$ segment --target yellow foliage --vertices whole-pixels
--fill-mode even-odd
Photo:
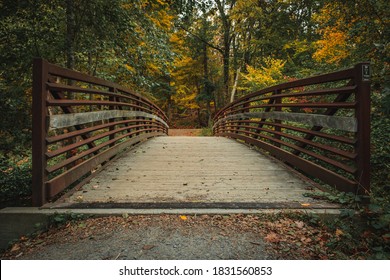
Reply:
[[[279,59],[267,58],[264,62],[264,66],[258,69],[256,69],[248,64],[246,68],[248,73],[246,74],[241,74],[243,78],[243,86],[239,89],[245,90],[252,91],[271,86],[279,83],[283,80],[283,76],[282,71],[285,64],[285,61]]]
[[[127,64],[125,64],[125,68],[129,71],[133,73],[135,73],[136,72],[134,68],[131,66]]]
[[[195,89],[191,90],[191,89],[184,85],[178,85],[180,86],[176,86],[176,94],[173,95],[172,98],[176,105],[187,108],[191,109],[195,109],[199,108],[199,106],[196,102],[196,97],[197,95]]]
[[[180,37],[178,33],[173,33],[171,37],[170,36],[170,41],[172,44],[183,45],[184,43],[184,41],[181,36]]]
[[[313,56],[314,59],[319,62],[324,61],[330,64],[337,64],[349,56],[349,52],[347,48],[347,34],[340,30],[338,30],[334,27],[329,27],[324,30],[323,38],[315,43],[317,49]]]

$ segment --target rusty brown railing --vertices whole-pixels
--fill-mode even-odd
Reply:
[[[146,98],[128,89],[111,82],[54,65],[42,59],[35,59],[33,67],[33,106],[32,110],[33,124],[33,204],[39,207],[70,186],[81,185],[91,178],[99,169],[121,151],[144,140],[161,135],[166,135],[168,131],[167,118],[162,110]]]
[[[231,103],[218,112],[214,118],[213,135],[228,137],[254,145],[264,150],[271,155],[292,166],[312,179],[318,179],[342,191],[353,192],[363,195],[369,195],[370,186],[370,65],[366,63],[361,63],[350,69],[295,81],[284,83],[249,94]]]

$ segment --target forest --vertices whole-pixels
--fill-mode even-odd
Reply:
[[[250,92],[284,82],[351,67],[356,63],[369,61],[372,66],[371,160],[372,174],[372,195],[375,207],[387,215],[383,227],[390,225],[390,142],[390,44],[390,2],[385,0],[348,0],[344,1],[310,0],[97,0],[90,1],[73,0],[0,0],[0,187],[1,203],[20,197],[29,197],[31,190],[31,123],[32,61],[34,57],[41,57],[52,63],[115,82],[142,94],[160,106],[168,114],[171,128],[199,128],[212,126],[212,116],[226,104]]]

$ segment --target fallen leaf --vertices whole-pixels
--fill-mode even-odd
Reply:
[[[180,218],[182,220],[187,220],[187,216],[183,215],[181,215]]]
[[[142,250],[149,250],[157,246],[153,245],[144,245],[142,248]]]
[[[295,221],[296,226],[301,229],[304,227],[304,222],[302,221]]]
[[[335,235],[338,237],[344,235],[344,232],[340,229],[336,229]]]
[[[20,239],[21,241],[25,241],[29,239],[25,236],[21,236]]]
[[[269,233],[265,238],[266,241],[269,242],[273,243],[277,243],[281,240],[280,239],[277,234],[272,232],[273,233]]]

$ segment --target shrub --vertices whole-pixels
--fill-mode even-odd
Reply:
[[[0,202],[3,202],[9,200],[17,199],[31,195],[32,178],[31,173],[32,167],[31,156],[15,159],[17,158],[11,159],[0,156]]]

